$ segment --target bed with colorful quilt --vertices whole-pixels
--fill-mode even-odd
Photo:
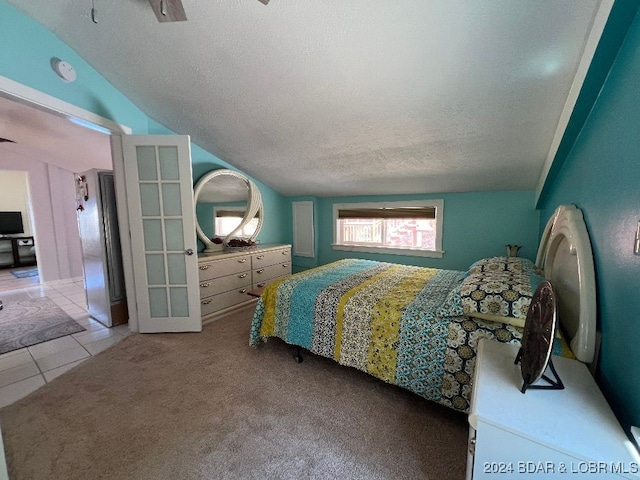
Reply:
[[[478,341],[484,337],[502,342],[519,343],[531,298],[545,276],[554,276],[552,264],[569,245],[558,248],[558,242],[551,240],[553,228],[547,228],[542,242],[554,247],[553,251],[540,253],[540,265],[521,257],[494,257],[478,260],[465,271],[444,270],[359,259],[345,259],[299,273],[267,285],[258,301],[251,328],[250,345],[258,346],[270,337],[277,337],[290,344],[366,372],[384,381],[407,389],[427,399],[463,412],[468,412]],[[579,324],[578,331],[567,331],[568,339],[583,361],[590,361],[579,346],[584,330]],[[558,341],[554,353],[571,355],[570,350],[565,342]]]

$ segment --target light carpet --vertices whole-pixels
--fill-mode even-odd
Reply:
[[[0,312],[0,354],[26,347],[64,336],[83,331],[86,329],[76,322],[52,301],[44,297],[38,297],[25,300],[4,302],[3,308]]]
[[[293,360],[294,348],[275,339],[256,349],[248,347],[251,309],[205,325],[202,333],[132,335],[52,381],[24,399],[0,410],[0,419],[11,480],[66,479],[128,479],[143,480],[182,479],[405,479],[462,480],[465,476],[467,432],[466,416],[425,400],[412,393],[326,359],[307,353],[302,364]]]

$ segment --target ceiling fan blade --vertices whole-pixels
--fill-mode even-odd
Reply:
[[[265,5],[267,5],[268,4],[270,0],[258,0]]]
[[[12,143],[16,143],[15,141],[8,139],[0,137],[0,143],[7,142]]]
[[[185,11],[181,0],[148,0],[159,22],[165,22],[186,21],[187,19]]]

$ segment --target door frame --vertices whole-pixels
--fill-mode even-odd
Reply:
[[[106,134],[132,134],[132,129],[89,111],[27,86],[0,75],[0,96],[55,115],[65,119],[76,119],[87,124],[86,128],[94,127]],[[129,218],[126,206],[126,195],[122,196],[121,187],[122,189],[123,178],[118,179],[116,171],[124,172],[124,165],[117,165],[112,151],[112,159],[116,181],[116,193],[118,200],[118,210],[123,260],[123,265],[125,272],[125,285],[128,298],[135,298],[135,286],[132,281],[133,277],[132,255],[131,244],[129,236]],[[138,332],[138,317],[135,302],[128,302],[129,314],[129,329],[133,332]]]

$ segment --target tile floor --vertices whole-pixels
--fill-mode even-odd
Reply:
[[[6,276],[11,275],[9,269],[0,272],[0,298],[5,305],[13,300],[46,296],[56,303],[63,310],[86,329],[85,331],[0,355],[0,407],[8,405],[32,392],[48,382],[122,339],[129,333],[127,324],[109,328],[90,318],[87,309],[83,281],[60,283],[45,286],[38,283],[38,277],[12,280]]]

